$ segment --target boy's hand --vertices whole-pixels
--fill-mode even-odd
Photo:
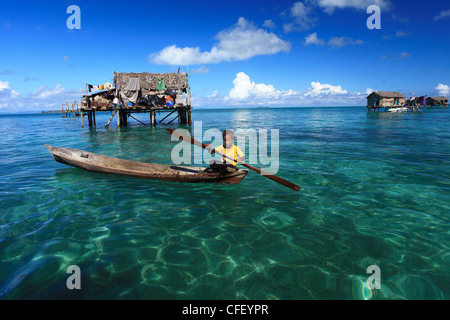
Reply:
[[[214,149],[210,149],[210,147],[209,149],[210,143],[209,143],[205,144],[205,145],[210,154],[215,153],[215,150]]]

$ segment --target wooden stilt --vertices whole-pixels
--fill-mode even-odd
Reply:
[[[192,123],[191,108],[189,105],[188,110],[188,125],[190,125],[191,127]]]
[[[123,111],[123,116],[122,114],[123,118],[122,120],[123,126],[127,126],[127,111]]]
[[[92,110],[89,110],[88,113],[88,119],[89,127],[92,127],[93,126],[92,115]]]
[[[158,122],[160,123],[175,112],[177,112],[175,111],[177,110],[173,111],[166,116],[161,120]]]
[[[188,86],[187,90],[188,88],[188,107],[192,106],[191,105],[191,97],[190,86]]]
[[[178,118],[179,118],[179,115],[178,115],[167,124],[170,124],[171,123]]]
[[[112,114],[109,120],[105,125],[105,127],[108,127],[113,118],[117,111],[116,109],[115,109]]]
[[[117,111],[117,126],[120,127],[121,125],[121,121],[122,113],[120,109]]]
[[[178,109],[179,119],[181,124],[187,124],[187,121],[186,108],[180,108]]]
[[[155,110],[152,109],[150,112],[151,124],[153,126],[155,126],[156,122],[156,117]]]
[[[144,125],[146,125],[146,124],[137,119],[130,114],[129,116],[140,123]]]

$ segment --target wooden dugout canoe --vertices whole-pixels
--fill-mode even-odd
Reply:
[[[79,150],[68,148],[57,148],[45,144],[52,155],[55,161],[71,166],[80,168],[91,171],[130,176],[141,178],[181,182],[216,182],[230,184],[238,184],[247,175],[248,170],[244,169],[240,169],[235,172],[222,175],[215,173],[203,173],[204,167],[192,167],[156,164],[140,162],[116,158]]]

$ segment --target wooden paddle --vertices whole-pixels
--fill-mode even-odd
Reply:
[[[275,175],[270,174],[243,162],[237,162],[247,168],[256,172],[274,181],[295,191],[299,191],[301,187],[288,181]],[[204,148],[211,152],[212,150],[210,147],[198,141],[191,137],[189,137],[173,129],[169,128],[165,130],[170,134],[174,134],[176,137],[181,138],[185,141],[197,146]],[[223,157],[224,155],[219,152],[215,152]],[[230,160],[234,161],[235,160],[225,155]]]

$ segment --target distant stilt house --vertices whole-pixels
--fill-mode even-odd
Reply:
[[[413,97],[409,99],[409,102],[411,106],[426,106],[427,104],[427,97],[425,96],[421,96],[419,97]]]
[[[368,111],[380,111],[380,109],[384,109],[384,111],[396,112],[417,111],[425,111],[429,108],[443,108],[448,107],[449,99],[445,97],[430,97],[424,96],[407,98],[402,94],[397,92],[385,91],[374,91],[367,98],[367,106]]]
[[[397,92],[387,91],[375,91],[370,94],[367,98],[367,107],[369,111],[377,109],[384,108],[385,112],[388,108],[401,108],[405,106],[406,102],[406,97],[402,94]]]
[[[426,104],[429,106],[437,107],[441,107],[445,106],[449,104],[449,99],[445,97],[428,97],[426,100]]]

